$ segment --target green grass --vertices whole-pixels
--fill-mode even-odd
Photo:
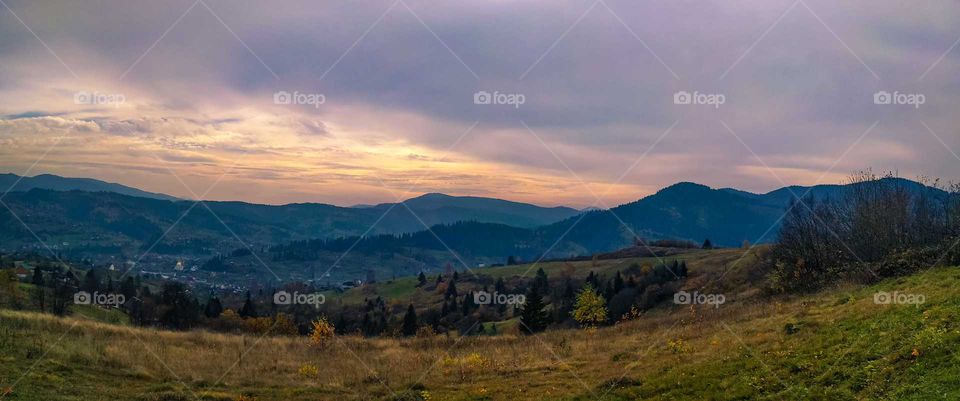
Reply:
[[[460,271],[461,282],[457,284],[460,291],[480,289],[472,282],[472,273],[494,279],[501,278],[507,281],[514,278],[531,279],[540,267],[553,279],[566,274],[575,279],[584,279],[591,271],[611,277],[619,270],[623,270],[634,264],[652,266],[661,262],[670,263],[675,260],[685,260],[693,271],[719,270],[742,256],[744,251],[737,249],[711,250],[693,250],[680,254],[661,258],[644,257],[590,261],[558,261],[485,268],[474,268],[470,271]],[[396,279],[378,282],[374,284],[348,290],[341,293],[330,291],[325,292],[328,301],[335,300],[348,304],[359,304],[365,299],[381,296],[389,300],[395,300],[420,306],[439,304],[442,299],[442,294],[436,294],[417,287],[417,277],[402,277]],[[428,287],[431,287],[436,278],[436,272],[428,276]],[[751,262],[750,258],[745,258],[744,266]]]
[[[846,284],[811,294],[768,297],[750,290],[744,281],[726,285],[735,290],[720,308],[691,308],[665,304],[632,321],[595,330],[551,330],[535,336],[494,336],[405,339],[344,336],[326,350],[311,349],[302,338],[258,338],[200,332],[176,333],[109,324],[73,317],[64,319],[27,312],[0,311],[0,391],[19,379],[7,401],[116,399],[121,400],[190,400],[194,399],[235,400],[242,394],[253,394],[257,400],[499,400],[614,401],[641,400],[960,400],[960,268],[937,268],[906,277],[889,279],[872,286]],[[740,256],[731,251],[712,251],[687,261],[698,279],[729,269],[734,281],[749,276],[750,270],[732,266]],[[876,305],[874,296],[878,291],[923,294],[927,301],[920,305]],[[305,376],[297,372],[305,365],[317,366],[318,375]],[[514,321],[498,322],[501,334]]]
[[[658,374],[641,377],[638,383],[614,388],[604,400],[674,399],[851,400],[960,400],[960,357],[957,353],[960,342],[960,268],[941,268],[913,276],[885,281],[875,286],[850,291],[837,289],[805,299],[787,313],[754,320],[751,324],[738,326],[733,322],[714,333],[716,339],[728,345],[712,351],[709,343],[677,355],[676,363],[659,367]],[[876,305],[873,298],[877,291],[923,294],[927,299],[923,305]],[[591,393],[569,398],[575,400],[597,399]]]

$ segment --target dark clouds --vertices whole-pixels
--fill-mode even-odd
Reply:
[[[250,145],[252,138],[234,136],[261,128],[292,131],[306,138],[346,138],[371,144],[400,143],[443,151],[474,121],[480,124],[452,153],[536,172],[568,173],[549,151],[553,151],[587,181],[612,182],[674,122],[677,126],[648,156],[655,164],[644,162],[624,180],[641,188],[685,180],[760,190],[776,185],[776,179],[743,173],[761,166],[749,149],[772,167],[805,171],[789,178],[802,180],[817,176],[845,153],[837,172],[866,167],[899,168],[903,174],[932,174],[960,180],[956,160],[920,123],[929,124],[953,149],[960,149],[956,112],[960,80],[955,75],[960,49],[935,62],[960,37],[958,4],[905,4],[895,1],[636,1],[550,0],[440,2],[422,0],[265,2],[249,0],[162,1],[7,2],[80,79],[76,79],[6,10],[0,17],[0,90],[16,99],[0,105],[0,114],[23,117],[59,116],[80,110],[55,106],[32,90],[88,90],[105,86],[127,95],[135,110],[98,109],[97,123],[103,134],[173,136],[156,141],[176,148],[195,140],[175,137],[217,131],[218,142],[197,141],[196,147]],[[919,109],[873,104],[873,94],[880,90],[925,94],[929,102]],[[322,107],[277,107],[270,96],[277,91],[325,94]],[[723,93],[728,101],[718,109],[673,104],[674,92]],[[473,104],[475,91],[524,94],[526,102],[519,107]],[[867,128],[879,120],[879,127],[850,152],[845,152]],[[437,156],[405,152],[412,163]],[[546,148],[523,128],[522,120],[544,140]],[[683,160],[703,167],[671,166],[668,160]],[[724,120],[751,149],[722,128]],[[256,112],[271,115],[269,123],[249,117]]]

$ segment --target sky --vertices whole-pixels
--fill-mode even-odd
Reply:
[[[442,2],[422,0],[333,1],[175,0],[164,1],[96,0],[1,0],[0,9],[0,172],[90,177],[187,198],[271,203],[318,202],[345,205],[389,202],[429,192],[496,197],[551,206],[606,207],[633,201],[681,180],[763,193],[787,185],[839,183],[857,169],[893,170],[905,178],[931,176],[960,181],[960,140],[957,107],[960,103],[960,2],[786,0],[713,1],[709,0],[497,0]]]

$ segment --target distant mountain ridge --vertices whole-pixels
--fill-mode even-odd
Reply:
[[[402,202],[421,218],[429,225],[433,225],[461,221],[473,221],[502,224],[522,228],[532,228],[560,221],[579,214],[578,210],[567,207],[545,207],[499,199],[469,196],[454,196],[438,193],[430,193],[406,200]],[[387,203],[371,206],[370,209],[385,211],[390,208],[397,209],[397,204]]]
[[[526,260],[542,257],[562,258],[608,252],[634,245],[637,237],[648,239],[679,239],[700,242],[706,239],[719,246],[739,246],[745,241],[753,243],[774,241],[778,232],[779,221],[792,197],[808,194],[820,198],[840,196],[849,185],[793,186],[758,194],[727,188],[715,189],[697,183],[683,182],[664,188],[652,195],[610,209],[583,211],[562,207],[549,208],[498,199],[428,194],[393,204],[382,204],[363,207],[343,207],[315,203],[263,205],[240,202],[206,201],[198,208],[193,201],[156,199],[99,191],[64,190],[36,189],[10,192],[3,201],[17,216],[0,207],[0,252],[36,246],[32,232],[25,230],[20,220],[40,237],[74,256],[92,257],[122,254],[135,257],[149,249],[154,254],[207,258],[249,246],[261,253],[273,248],[298,269],[315,265],[318,256],[328,264],[351,264],[353,273],[368,268],[389,270],[392,263],[402,259],[410,271],[443,263],[502,263],[510,255]],[[940,191],[909,180],[892,179],[912,190]],[[443,261],[449,246],[458,255]],[[340,255],[353,251],[349,261],[339,261]]]
[[[42,174],[31,177],[20,176],[12,173],[1,173],[0,178],[0,191],[23,192],[33,189],[41,189],[61,191],[111,192],[131,196],[174,201],[180,199],[169,195],[145,191],[120,184],[87,178],[77,178],[65,177],[49,174]]]

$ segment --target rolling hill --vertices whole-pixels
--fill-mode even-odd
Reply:
[[[131,196],[174,201],[179,199],[169,195],[149,192],[123,185],[87,178],[76,178],[64,177],[48,174],[42,174],[31,177],[27,177],[9,173],[2,173],[0,177],[0,191],[23,192],[33,189],[42,189],[58,191],[111,192]]]
[[[635,238],[689,240],[698,243],[708,238],[716,245],[732,247],[748,242],[761,244],[775,239],[779,220],[791,198],[807,192],[819,198],[842,196],[847,186],[786,187],[760,195],[732,189],[713,189],[703,185],[685,182],[672,185],[644,198],[606,210],[578,211],[567,207],[548,208],[497,199],[429,194],[407,200],[400,204],[383,204],[365,207],[342,207],[313,203],[274,205],[210,201],[197,205],[191,201],[173,201],[130,196],[112,192],[60,191],[37,189],[10,192],[3,201],[16,215],[0,207],[0,250],[40,249],[30,232],[19,223],[20,219],[39,237],[70,257],[93,258],[115,255],[135,256],[149,249],[152,253],[178,257],[208,258],[248,246],[263,257],[240,256],[231,264],[248,271],[262,264],[268,253],[279,266],[275,269],[301,273],[316,266],[348,265],[342,271],[352,277],[367,269],[378,270],[386,276],[439,268],[448,263],[471,265],[501,263],[510,255],[524,260],[562,258],[613,251],[633,245]],[[937,191],[910,180],[894,179],[894,183],[915,190]],[[340,259],[349,250],[358,258]]]

